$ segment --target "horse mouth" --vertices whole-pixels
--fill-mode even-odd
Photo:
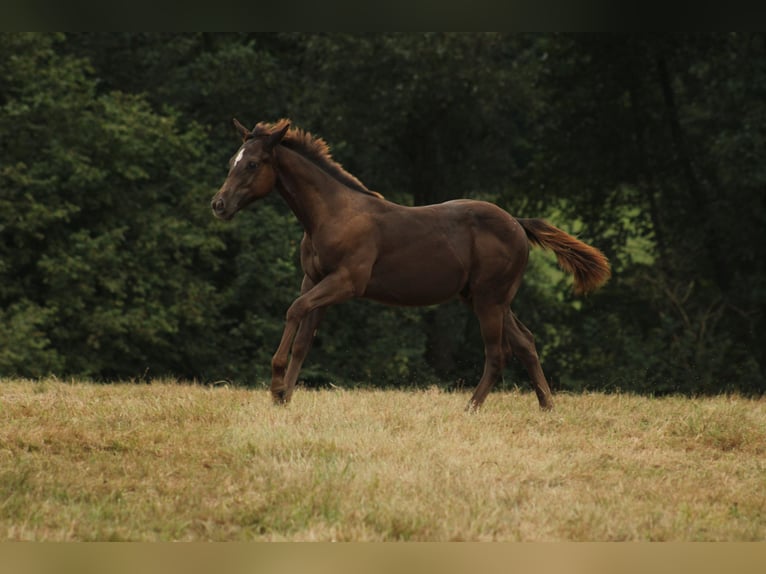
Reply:
[[[220,220],[227,221],[231,220],[234,216],[236,212],[237,211],[234,211],[230,213],[221,212],[214,209],[212,210],[213,214],[216,218]]]

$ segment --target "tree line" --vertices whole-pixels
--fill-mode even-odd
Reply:
[[[74,376],[105,380],[166,376],[257,385],[267,382],[285,311],[299,290],[298,246],[302,229],[275,193],[226,224],[212,218],[208,202],[226,175],[228,159],[239,145],[231,117],[250,125],[283,117],[329,141],[334,157],[369,187],[395,201],[416,206],[465,196],[493,201],[518,217],[543,217],[605,251],[613,265],[613,278],[603,290],[577,299],[550,254],[534,252],[514,310],[537,336],[538,351],[555,390],[619,389],[650,393],[763,393],[765,388],[766,220],[766,133],[766,36],[752,33],[714,33],[683,35],[225,33],[30,33],[0,35],[0,376]],[[475,318],[458,303],[423,309],[400,309],[357,300],[329,310],[302,374],[306,384],[472,387],[480,372],[483,350]],[[512,364],[505,375],[507,384],[526,386],[526,372]]]

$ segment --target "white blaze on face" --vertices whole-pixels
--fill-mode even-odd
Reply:
[[[244,153],[244,147],[241,147],[239,151],[234,160],[234,162],[233,166],[236,166],[242,158]]]

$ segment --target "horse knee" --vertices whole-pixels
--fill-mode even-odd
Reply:
[[[299,299],[292,304],[288,309],[286,313],[285,319],[286,323],[294,322],[298,323],[302,320],[306,313],[304,307]]]

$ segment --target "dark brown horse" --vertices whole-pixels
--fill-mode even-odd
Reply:
[[[230,161],[229,174],[211,204],[214,215],[228,221],[242,208],[277,188],[306,231],[301,244],[301,263],[304,275],[300,296],[288,307],[282,339],[272,361],[271,393],[275,403],[289,402],[325,307],[356,297],[367,298],[393,305],[434,305],[458,296],[477,314],[485,347],[484,372],[467,408],[478,408],[501,375],[506,363],[514,354],[528,371],[541,408],[551,409],[554,401],[540,364],[532,335],[509,308],[520,285],[527,263],[530,244],[553,250],[563,270],[573,274],[575,293],[586,293],[599,287],[611,276],[608,262],[604,254],[540,219],[517,219],[491,203],[461,199],[436,205],[408,207],[386,201],[333,161],[325,141],[301,130],[292,128],[288,120],[259,124],[252,131],[233,120],[244,141]]]

